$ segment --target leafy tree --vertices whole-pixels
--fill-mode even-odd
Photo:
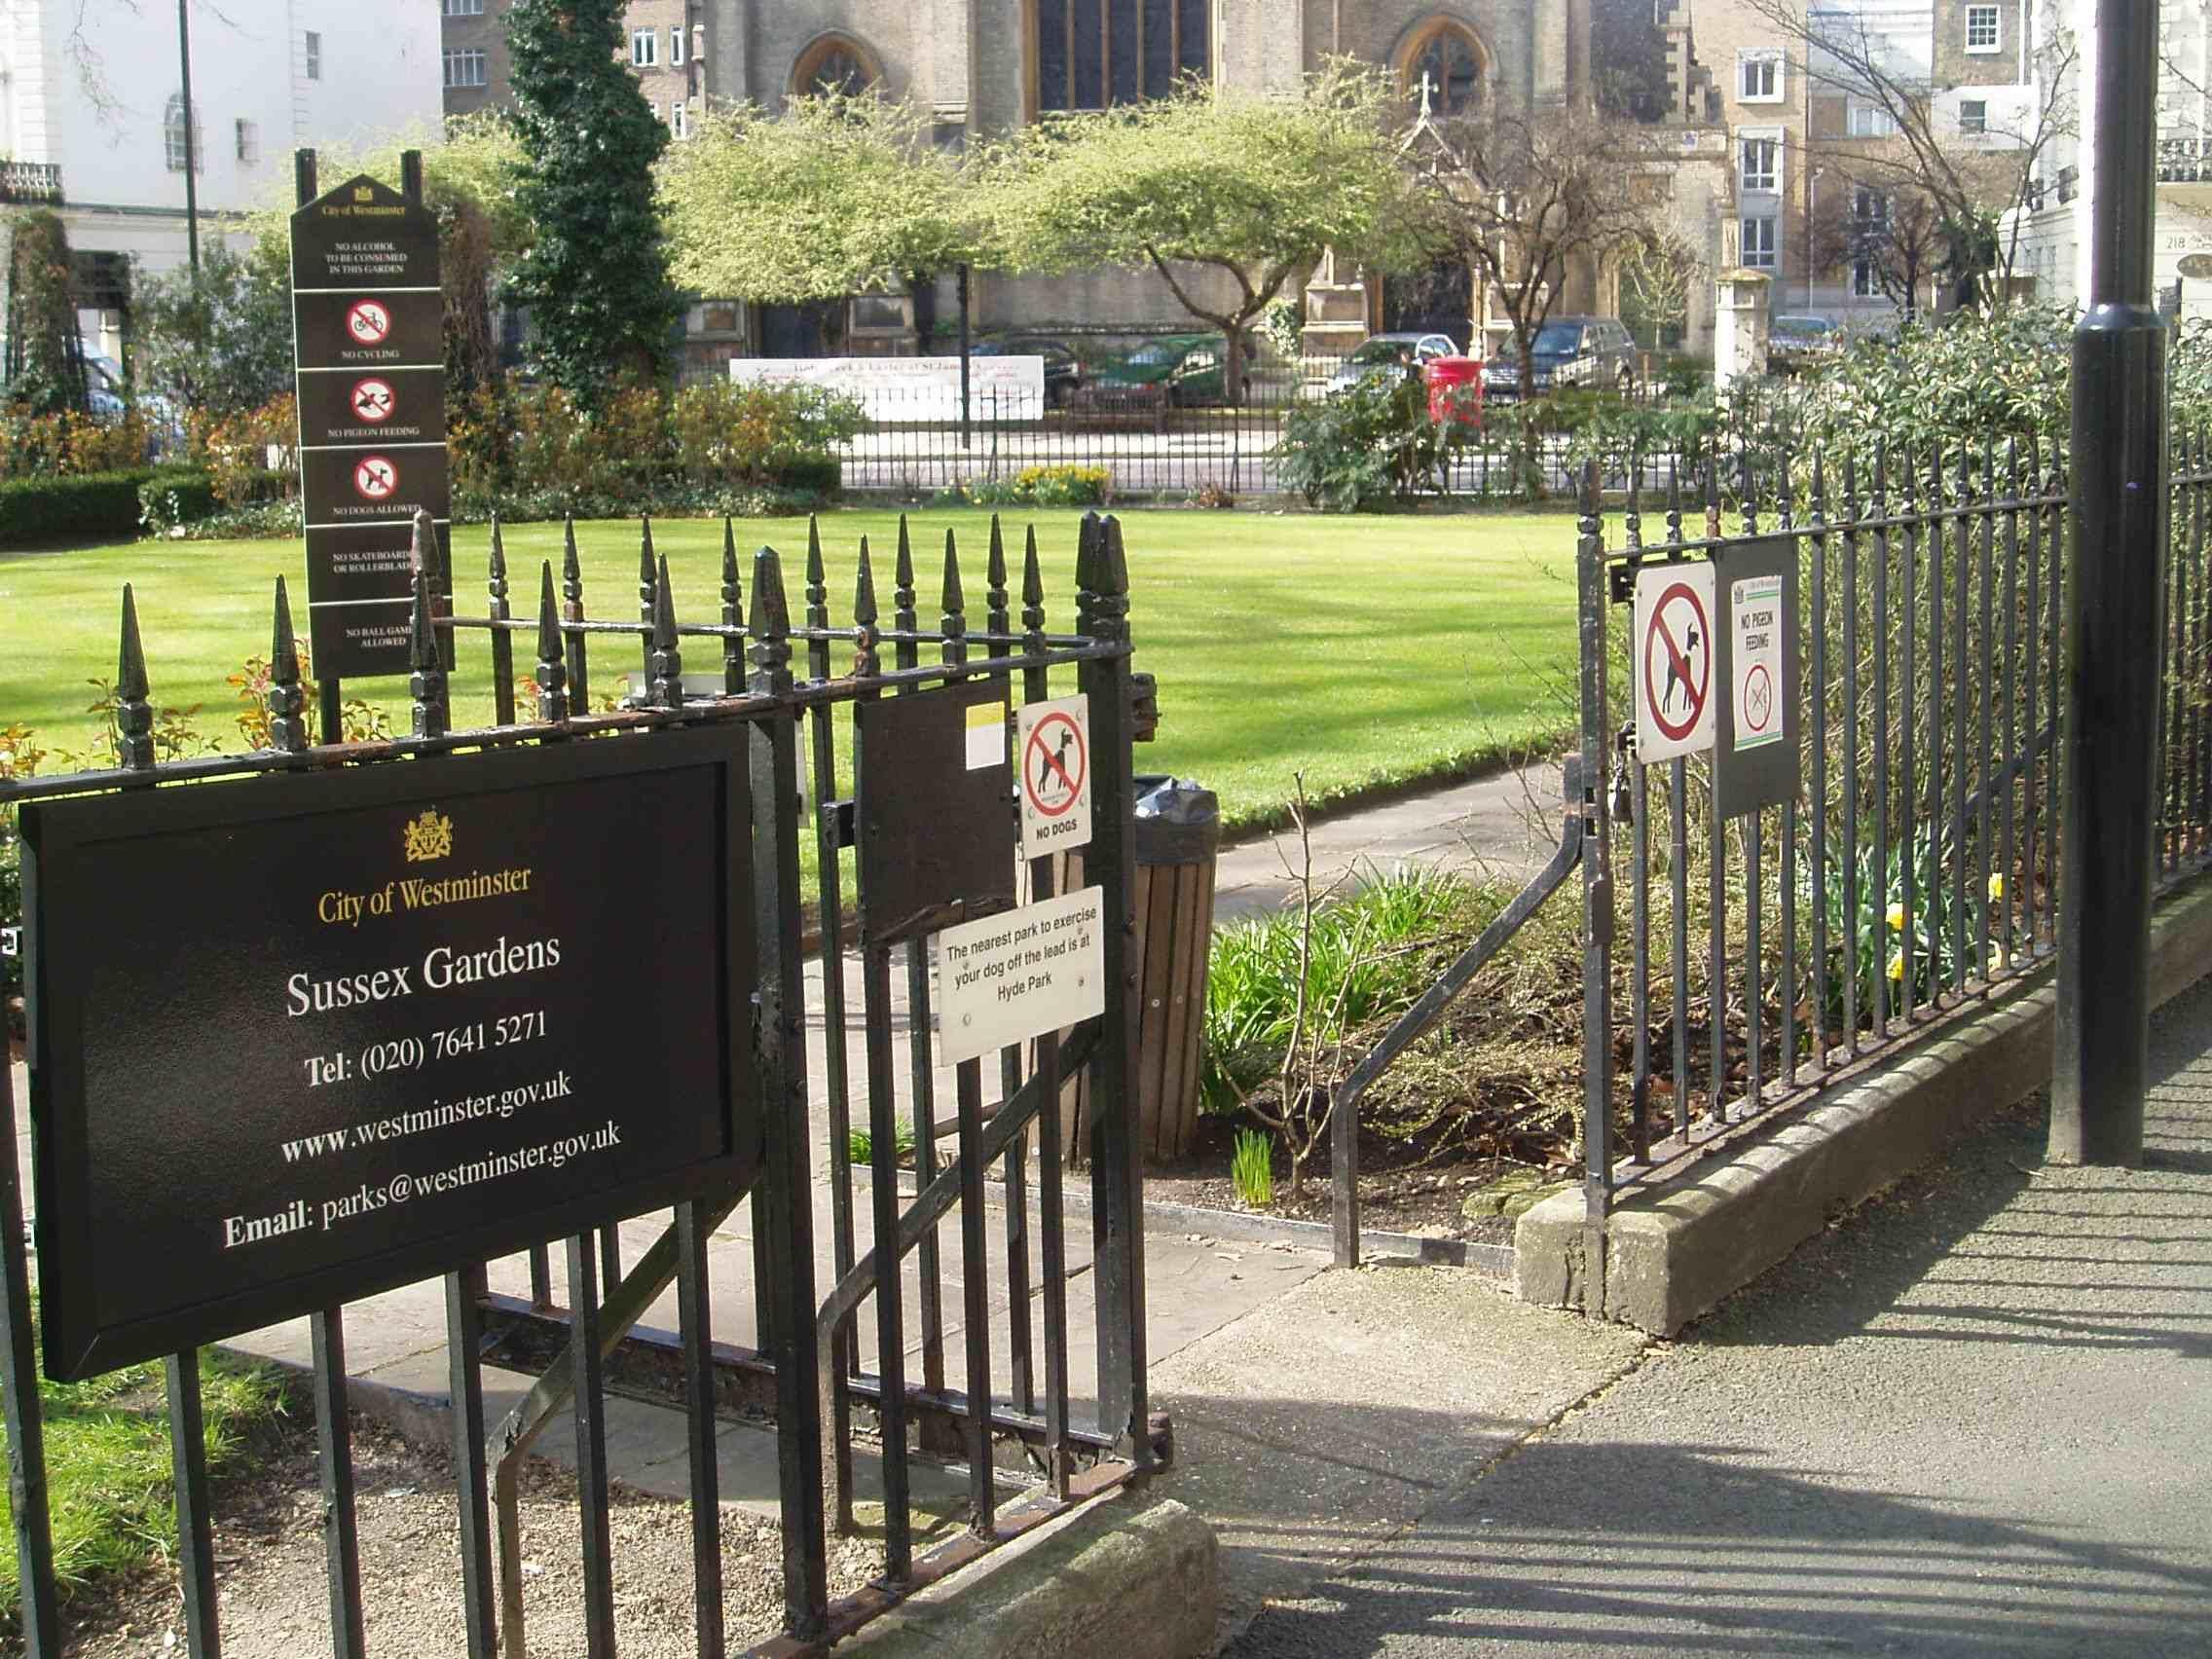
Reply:
[[[10,233],[7,282],[5,360],[0,366],[8,404],[32,415],[85,412],[87,405],[87,380],[77,315],[71,292],[72,259],[65,229],[58,215],[42,209],[16,214]]]
[[[1665,156],[1645,129],[1584,107],[1558,105],[1532,109],[1500,103],[1418,127],[1407,147],[1420,189],[1418,226],[1433,256],[1463,259],[1489,290],[1512,326],[1524,397],[1534,388],[1533,342],[1553,312],[1569,274],[1643,242],[1656,232]],[[1534,480],[1533,427],[1524,424],[1523,468]]]
[[[203,248],[198,279],[182,268],[163,274],[137,273],[134,281],[134,385],[166,399],[176,408],[224,416],[251,409],[293,387],[292,321],[288,264],[281,246],[263,242],[242,255],[223,244]]]
[[[1373,269],[1407,263],[1402,239],[1408,191],[1387,122],[1398,101],[1382,75],[1339,62],[1309,78],[1295,96],[1255,96],[1186,81],[1173,94],[1139,105],[1049,119],[1023,130],[996,150],[983,193],[991,234],[1014,267],[1052,273],[1108,263],[1151,264],[1185,310],[1225,334],[1229,395],[1241,396],[1247,330],[1294,278],[1302,277],[1330,246],[1355,251]],[[1195,279],[1202,269],[1227,280],[1207,286]]]
[[[930,141],[931,118],[917,106],[869,94],[826,93],[793,98],[776,117],[749,104],[708,114],[690,140],[673,147],[659,169],[672,275],[681,285],[699,293],[798,305],[877,289],[956,265],[990,263],[963,159]]]
[[[1642,333],[1650,350],[1661,350],[1670,331],[1679,330],[1687,319],[1693,287],[1705,272],[1704,264],[1686,240],[1675,233],[1648,230],[1622,254],[1619,267],[1623,322]]]
[[[521,152],[513,206],[535,227],[535,240],[518,260],[505,287],[509,299],[530,308],[534,326],[530,353],[544,378],[588,401],[618,379],[657,378],[666,367],[676,310],[651,172],[670,137],[616,55],[623,42],[624,0],[518,0],[506,17]]]
[[[1897,238],[1880,240],[1875,250],[1896,267],[1911,267],[1912,277],[1883,276],[1882,281],[1908,311],[1922,276],[1941,278],[1958,306],[2007,298],[2018,239],[1999,232],[2007,211],[2024,205],[2047,148],[2076,128],[2077,41],[2069,30],[2058,30],[2038,50],[2036,71],[2041,90],[2025,121],[2010,127],[1993,123],[1977,133],[1963,133],[1937,103],[1924,68],[1896,45],[1889,18],[1860,9],[1808,6],[1804,0],[1748,0],[1753,14],[1788,44],[1791,70],[1824,94],[1842,95],[1875,114],[1888,135],[1880,140],[1814,139],[1805,146],[1806,162],[1843,174],[1854,190],[1866,189],[1890,199]]]

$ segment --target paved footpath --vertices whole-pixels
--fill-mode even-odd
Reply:
[[[2172,1003],[2156,1023],[2147,1167],[2133,1171],[2043,1168],[2044,1107],[2004,1114],[1931,1170],[1835,1229],[1483,1477],[1454,1484],[1417,1524],[1320,1588],[1270,1608],[1229,1651],[1237,1659],[1337,1656],[1893,1654],[2018,1658],[2212,1655],[2212,980]]]

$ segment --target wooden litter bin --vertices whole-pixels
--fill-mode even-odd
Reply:
[[[1189,782],[1157,775],[1136,779],[1133,963],[1140,1002],[1136,1074],[1139,1156],[1150,1166],[1187,1155],[1197,1131],[1220,819],[1215,793]],[[1063,1142],[1071,1164],[1088,1160],[1088,1068],[1064,1086],[1062,1100]],[[1056,873],[1060,893],[1072,891],[1084,881],[1082,853],[1062,854]]]

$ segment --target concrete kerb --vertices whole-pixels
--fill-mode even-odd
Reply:
[[[1825,1226],[1926,1162],[1975,1122],[2049,1084],[2056,992],[2046,976],[1929,1039],[1776,1131],[1724,1153],[1713,1161],[1622,1200],[1608,1217],[1603,1315],[1655,1335],[1668,1337],[1787,1256]],[[1574,1191],[1538,1202],[1522,1217],[1516,1231],[1516,1289],[1524,1300],[1542,1306],[1581,1308],[1585,1299],[1585,1198]],[[2153,996],[2161,1005],[2212,970],[2212,885],[2200,882],[2159,905],[2153,923]]]
[[[1109,1493],[996,1551],[975,1568],[916,1595],[837,1646],[837,1654],[901,1659],[955,1654],[973,1659],[1195,1659],[1214,1646],[1220,1593],[1219,1552],[1212,1529],[1186,1505],[1172,1500]]]

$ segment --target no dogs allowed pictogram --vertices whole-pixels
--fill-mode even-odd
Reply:
[[[383,501],[391,497],[398,487],[398,471],[394,462],[383,455],[371,455],[358,461],[354,467],[353,480],[355,491],[366,501]]]
[[[1078,696],[1024,705],[1018,712],[1017,724],[1023,853],[1031,858],[1087,844],[1090,836],[1090,777],[1088,767],[1089,737],[1087,696]]]
[[[1648,566],[1639,570],[1635,593],[1633,675],[1636,694],[1638,757],[1647,763],[1711,749],[1714,735],[1714,576],[1710,563]]]

